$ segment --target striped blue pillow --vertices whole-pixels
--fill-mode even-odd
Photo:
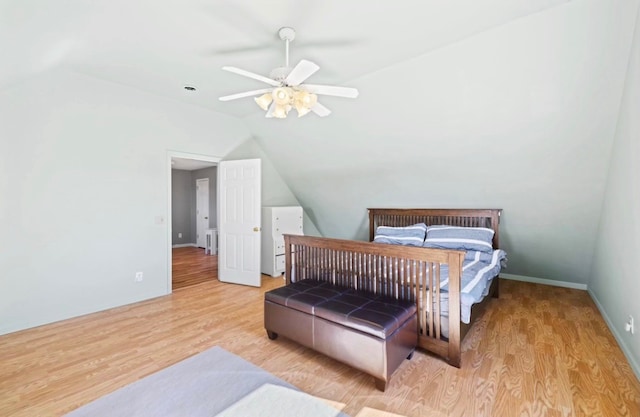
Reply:
[[[423,223],[413,225],[404,227],[399,227],[381,226],[377,227],[374,242],[379,243],[396,244],[412,246],[422,246],[426,235],[427,225]]]
[[[479,227],[460,227],[454,226],[441,225],[437,226],[428,226],[427,233],[423,246],[430,248],[481,251],[482,252],[492,252],[493,248],[492,241],[495,230]]]

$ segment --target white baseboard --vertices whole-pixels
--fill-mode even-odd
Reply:
[[[173,243],[172,248],[191,247],[197,247],[197,245],[193,243],[187,243],[183,244],[174,244]]]
[[[640,380],[640,365],[633,356],[631,352],[624,341],[624,338],[622,337],[603,307],[595,295],[591,290],[587,290],[589,294],[599,310],[606,323],[624,354],[629,362],[637,378]]]
[[[587,290],[587,284],[576,283],[563,281],[559,281],[540,278],[532,277],[510,274],[500,273],[500,278],[525,282],[541,284],[560,287],[570,288],[583,290]]]

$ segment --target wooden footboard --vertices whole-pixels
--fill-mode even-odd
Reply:
[[[380,244],[367,242],[303,236],[285,235],[285,276],[287,283],[308,279],[315,279],[374,293],[412,301],[416,303],[418,310],[418,345],[423,348],[447,359],[450,364],[460,367],[460,347],[461,337],[460,308],[449,308],[449,331],[448,340],[441,337],[441,307],[440,286],[441,278],[440,269],[443,264],[449,265],[449,305],[460,306],[460,281],[464,251],[432,249]]]

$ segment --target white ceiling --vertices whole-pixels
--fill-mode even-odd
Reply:
[[[218,96],[265,87],[260,82],[222,71],[221,66],[232,65],[265,75],[284,63],[284,46],[276,34],[281,26],[293,26],[298,36],[291,46],[291,63],[303,58],[317,62],[322,69],[309,80],[315,83],[348,84],[357,78],[456,42],[469,36],[567,2],[567,0],[461,0],[453,1],[413,0],[380,1],[362,0],[326,0],[322,1],[282,0],[258,1],[244,0],[163,0],[99,0],[95,1],[73,0],[58,2],[47,0],[18,1],[0,0],[0,48],[3,56],[0,68],[0,89],[50,69],[61,67],[163,96],[195,104],[219,112],[237,116],[245,116],[259,111],[250,98],[224,104],[217,100]],[[197,86],[197,92],[184,91],[184,85]]]

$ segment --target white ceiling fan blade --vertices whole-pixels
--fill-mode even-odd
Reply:
[[[303,59],[294,67],[288,75],[285,80],[285,84],[292,86],[296,86],[300,84],[314,73],[319,70],[319,66],[313,62]]]
[[[328,116],[331,112],[329,109],[318,102],[316,102],[316,103],[310,110],[312,111],[319,116],[322,117]]]
[[[359,93],[357,89],[348,87],[333,86],[325,85],[319,85],[306,84],[298,86],[303,89],[309,92],[322,95],[326,95],[342,97],[349,98],[357,98]]]
[[[276,105],[275,101],[273,101],[269,107],[269,108],[265,115],[266,118],[274,118],[273,113],[275,109]]]
[[[228,101],[251,96],[256,96],[262,94],[267,93],[272,91],[272,88],[266,88],[264,89],[254,90],[235,94],[219,97],[220,102],[221,101]]]
[[[224,70],[230,72],[260,81],[261,81],[270,85],[278,87],[282,84],[270,78],[257,74],[244,70],[234,67],[226,66],[221,68]]]

